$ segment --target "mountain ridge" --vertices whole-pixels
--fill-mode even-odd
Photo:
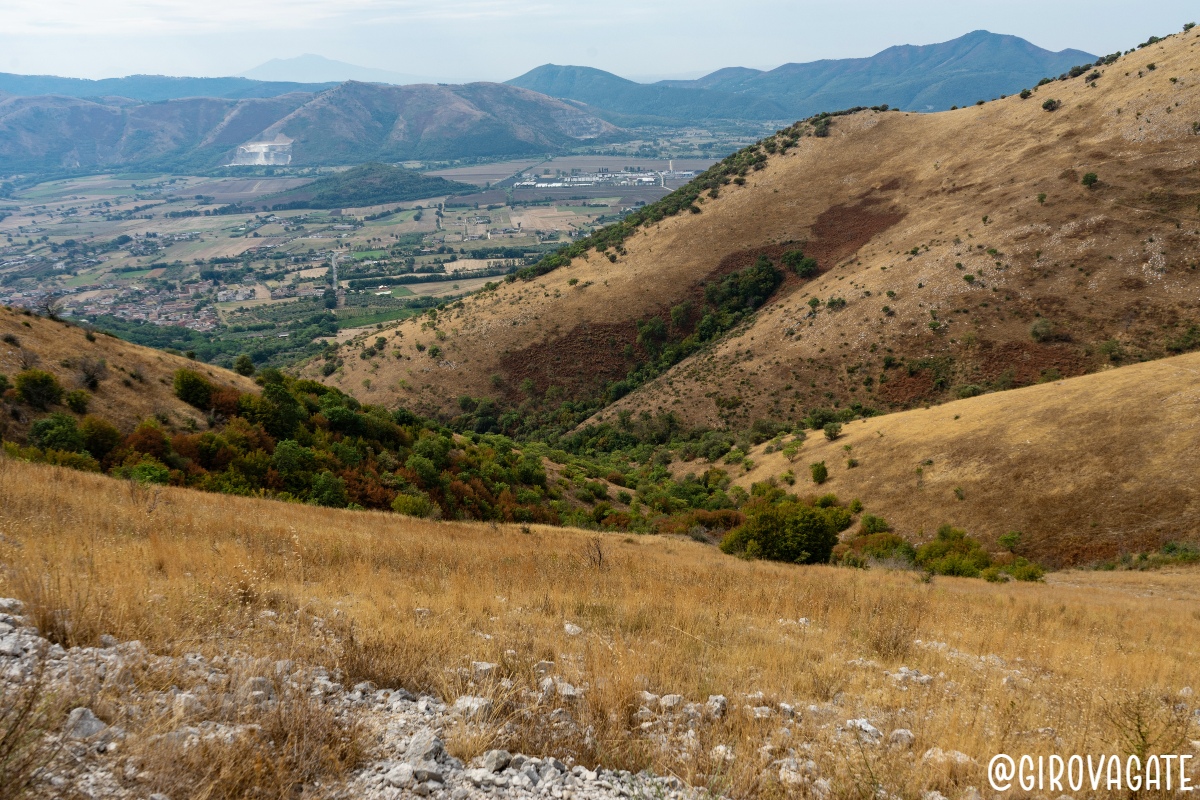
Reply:
[[[792,119],[854,106],[883,105],[919,111],[941,110],[1017,92],[1080,64],[1095,62],[1096,56],[1078,50],[1048,51],[1018,37],[979,30],[946,42],[927,45],[896,45],[867,58],[822,60],[808,63],[789,63],[769,71],[730,66],[693,81],[665,81],[641,85],[593,68],[550,65],[542,66],[507,82],[553,96],[580,101],[613,113],[641,113],[664,100],[678,105],[682,118],[692,120],[740,115],[749,119]],[[702,92],[698,95],[681,95],[677,92]]]
[[[90,100],[81,98],[0,96],[0,160],[9,170],[88,169],[135,165],[166,169],[209,169],[228,162],[239,145],[283,135],[293,140],[292,165],[341,165],[374,160],[397,161],[426,158],[525,156],[559,152],[584,142],[618,140],[626,133],[576,105],[501,84],[390,86],[349,81],[318,93],[290,93],[275,97],[246,99],[196,98],[143,103],[118,99]]]
[[[268,98],[296,92],[317,92],[332,88],[337,82],[302,83],[252,80],[244,77],[180,77],[156,75],[139,75],[95,80],[44,75],[23,75],[11,73],[0,73],[0,92],[22,97],[55,96],[89,99],[112,97],[123,97],[144,102],[158,102],[185,98],[206,97],[228,99]]]

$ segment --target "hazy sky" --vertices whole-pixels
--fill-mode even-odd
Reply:
[[[1072,47],[1100,54],[1129,48],[1153,34],[1171,33],[1200,14],[1194,2],[1109,0],[820,0],[403,0],[0,0],[0,71],[98,78],[140,73],[219,76],[239,73],[270,59],[313,53],[361,65],[452,80],[506,80],[545,62],[594,66],[628,76],[673,75],[736,65],[767,67],[791,61],[867,56],[893,44],[923,44],[947,40],[979,28],[1018,35],[1052,51]]]

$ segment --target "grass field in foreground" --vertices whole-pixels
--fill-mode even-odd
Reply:
[[[649,766],[739,797],[787,796],[766,765],[791,749],[817,763],[839,797],[868,797],[880,786],[907,798],[933,788],[957,798],[970,786],[986,790],[983,764],[995,753],[1179,752],[1196,733],[1184,687],[1196,683],[1200,614],[1196,609],[1196,573],[1059,573],[1036,585],[941,578],[925,583],[910,573],[793,566],[736,560],[695,542],[650,537],[601,536],[565,529],[419,521],[393,515],[342,511],[132,484],[78,472],[0,459],[0,594],[23,598],[44,627],[66,644],[96,642],[101,634],[141,640],[156,652],[243,652],[340,668],[347,686],[359,680],[438,692],[449,700],[462,693],[495,695],[498,716],[475,729],[454,731],[449,746],[463,758],[495,745],[633,769]],[[731,698],[725,720],[701,723],[690,738],[683,728],[641,727],[636,693],[644,689],[703,703],[711,693]],[[536,685],[535,662],[555,660],[560,677],[585,690],[582,700],[565,705],[576,724],[567,734],[546,722],[555,702],[532,703],[521,691]],[[912,749],[862,746],[838,726],[865,717],[882,732],[908,727],[917,737]],[[493,661],[516,688],[468,684],[471,661]],[[965,753],[977,762],[957,767],[921,756],[934,747]],[[928,685],[893,678],[902,665],[934,677]],[[754,719],[743,706],[776,707],[770,719]],[[733,748],[734,761],[712,760],[718,743]],[[791,722],[777,713],[781,701],[799,708]],[[567,621],[584,629],[574,637],[563,631]]]

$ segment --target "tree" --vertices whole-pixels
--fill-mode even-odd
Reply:
[[[349,503],[344,480],[327,470],[316,475],[312,483],[311,500],[317,504],[323,506],[337,508],[343,508]]]
[[[239,374],[247,377],[251,376],[255,373],[256,369],[252,359],[248,354],[241,354],[236,359],[234,365],[234,370]]]
[[[57,412],[35,422],[31,427],[29,437],[31,444],[44,450],[55,450],[69,452],[80,452],[84,450],[84,442],[74,418],[61,412]]]
[[[88,415],[83,419],[79,426],[79,432],[82,438],[84,449],[100,462],[121,443],[122,436],[119,430],[112,424],[98,417]]]
[[[745,523],[727,534],[720,547],[724,552],[786,562],[807,564],[828,562],[839,533],[850,525],[851,515],[847,509],[835,505],[817,509],[792,498],[774,503],[758,499],[747,506]]]
[[[53,405],[60,403],[65,392],[53,374],[37,369],[28,369],[15,376],[15,386],[19,400],[35,408],[44,410]]]
[[[828,478],[828,469],[824,461],[814,463],[810,465],[810,470],[813,482],[819,485],[824,483]]]
[[[1099,179],[1097,174],[1093,172],[1089,172],[1083,176],[1081,183],[1084,186],[1088,188],[1092,188],[1098,183]]]
[[[809,278],[815,276],[819,270],[818,263],[814,258],[808,257],[800,250],[784,252],[781,260],[784,265],[792,270],[798,276],[802,278]]]
[[[49,319],[57,321],[62,307],[62,299],[56,292],[47,292],[38,299],[36,303],[36,310],[39,315]]]
[[[186,369],[178,369],[175,374],[173,385],[174,391],[177,397],[192,406],[205,411],[209,409],[211,404],[211,398],[214,387],[206,378],[195,371]]]

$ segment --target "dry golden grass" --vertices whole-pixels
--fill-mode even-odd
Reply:
[[[1200,119],[1200,40],[1192,30],[1122,58],[1091,88],[1082,78],[1041,87],[1028,101],[1017,97],[939,114],[872,113],[836,119],[829,139],[803,138],[794,150],[703,204],[703,214],[681,214],[632,237],[616,263],[595,252],[531,283],[518,282],[466,301],[464,309],[440,315],[442,357],[436,360],[414,347],[435,343],[422,318],[393,326],[406,359],[360,360],[352,350],[330,382],[368,402],[410,404],[415,410],[456,414],[455,399],[464,394],[520,403],[522,379],[530,376],[540,393],[552,385],[584,395],[625,374],[631,365],[619,353],[636,338],[635,321],[664,314],[731,257],[798,240],[822,255],[822,276],[806,284],[792,278],[754,322],[599,415],[608,419],[621,409],[674,411],[691,425],[744,424],[763,417],[796,420],[813,406],[856,401],[882,408],[937,394],[929,378],[867,387],[864,378],[878,379],[884,354],[912,360],[941,355],[956,359],[953,384],[1001,382],[1008,371],[1019,384],[1036,381],[1043,369],[1076,375],[1108,363],[1093,345],[1114,338],[1131,358],[1162,355],[1163,343],[1197,320],[1200,286],[1197,201],[1192,124]],[[1075,341],[1037,344],[1029,336],[1036,315],[1051,318]],[[807,319],[809,297],[847,299],[847,309]],[[905,215],[889,228],[871,217],[882,211]],[[1089,191],[1079,181],[1090,170],[1100,174],[1100,185]],[[741,400],[736,413],[723,414],[717,400]],[[1047,98],[1063,102],[1053,114],[1041,109]],[[943,324],[936,334],[927,327],[933,311]]]
[[[780,452],[766,454],[766,443],[748,453],[754,467],[736,479],[745,486],[793,471],[799,492],[832,492],[845,499],[860,497],[869,511],[885,517],[899,533],[914,541],[930,539],[941,524],[952,523],[993,544],[999,536],[1015,529],[1025,534],[1020,553],[1053,566],[1091,564],[1130,552],[1155,550],[1168,541],[1194,541],[1200,526],[1200,491],[1185,477],[1200,471],[1200,388],[1200,354],[1190,354],[1080,377],[849,423],[835,442],[812,430],[792,462]],[[812,483],[808,466],[816,461],[826,463],[830,479],[819,488]],[[709,465],[678,464],[679,473],[706,469]],[[850,457],[859,465],[848,469]]]
[[[198,370],[218,384],[236,387],[242,391],[257,391],[259,387],[251,380],[227,370],[98,334],[89,342],[84,329],[0,307],[0,336],[13,336],[18,344],[0,340],[0,373],[11,379],[30,364],[55,375],[67,391],[81,388],[80,365],[83,360],[106,361],[106,374],[90,397],[88,412],[102,417],[129,433],[140,421],[158,414],[165,414],[172,424],[179,425],[190,419],[202,422],[203,414],[174,396],[172,381],[175,370],[182,368]],[[9,440],[21,440],[32,418],[26,413],[20,418],[0,419],[0,435]]]
[[[422,522],[390,515],[339,511],[170,489],[149,489],[90,474],[0,460],[0,594],[21,596],[42,621],[66,607],[71,625],[50,632],[67,644],[94,642],[102,632],[144,641],[151,650],[168,653],[237,651],[342,669],[347,684],[360,680],[454,695],[492,692],[462,676],[473,660],[491,661],[516,682],[516,691],[498,692],[495,725],[457,732],[453,745],[464,756],[496,744],[629,768],[651,766],[741,797],[783,796],[786,789],[763,776],[762,746],[793,747],[818,763],[839,797],[869,796],[877,784],[908,797],[930,787],[954,794],[985,779],[978,763],[957,771],[920,762],[928,747],[958,750],[984,764],[994,752],[1106,752],[1127,742],[1129,716],[1140,709],[1154,732],[1168,729],[1179,689],[1196,681],[1200,617],[1194,603],[1195,572],[1124,575],[1072,572],[1045,585],[991,585],[980,581],[939,578],[926,585],[909,574],[737,561],[692,541],[604,536],[602,567],[597,567],[590,534],[563,529]],[[695,748],[638,727],[636,691],[646,689],[702,702],[716,692],[731,700],[727,719],[699,727]],[[580,728],[565,730],[548,721],[555,702],[532,704],[519,693],[535,684],[534,663],[553,659],[562,678],[587,690],[582,701],[566,706]],[[863,716],[884,731],[906,726],[917,735],[913,751],[859,746],[833,726]],[[801,719],[754,721],[743,705],[798,704]],[[929,687],[898,682],[883,672],[904,665],[936,677]],[[709,760],[715,744],[732,745],[738,757],[726,766]],[[569,620],[585,630],[573,638],[562,627]],[[749,702],[742,695],[762,691],[766,700]],[[876,666],[847,665],[858,658],[875,660]]]

